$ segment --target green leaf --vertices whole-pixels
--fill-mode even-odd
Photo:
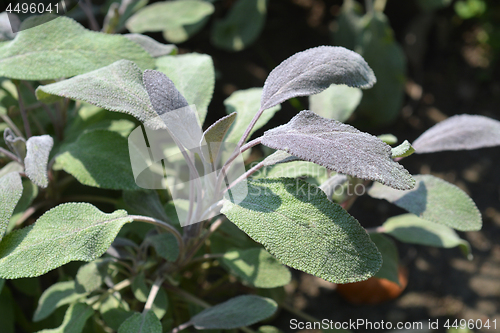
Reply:
[[[310,110],[325,118],[334,119],[343,122],[347,121],[359,104],[363,95],[362,89],[350,87],[345,85],[332,85],[327,89],[315,95],[310,96],[309,99]]]
[[[89,293],[99,289],[102,284],[107,273],[107,268],[109,263],[109,259],[99,259],[84,265],[79,268],[75,278],[75,290],[79,293]]]
[[[214,7],[210,2],[198,0],[186,0],[182,1],[165,1],[152,4],[140,10],[127,21],[126,26],[131,32],[139,33],[160,31],[176,29],[183,26],[196,23],[213,13]]]
[[[60,154],[56,158],[56,162],[55,169],[61,169],[74,176],[82,184],[95,187],[110,189],[131,190],[135,190],[139,189],[135,181],[130,162],[129,152],[127,139],[114,132],[103,130],[96,130],[82,134],[76,142],[66,145],[61,148]]]
[[[163,258],[170,262],[176,261],[179,255],[179,246],[176,238],[170,233],[161,233],[163,234],[158,234],[147,238],[147,242],[149,242],[155,249],[158,255]]]
[[[262,244],[273,255],[284,264],[335,283],[345,283],[365,280],[373,275],[379,270],[381,263],[381,256],[366,232],[357,221],[338,205],[329,201],[323,191],[301,180],[284,178],[277,179],[247,180],[248,194],[242,202],[235,204],[226,199],[221,211],[231,221],[256,241]],[[233,191],[242,191],[237,184]]]
[[[18,137],[10,128],[6,128],[4,131],[3,135],[5,143],[9,149],[23,161],[26,155],[26,140],[22,137]]]
[[[71,305],[67,310],[62,324],[58,328],[52,329],[45,329],[37,333],[80,333],[83,329],[86,322],[93,314],[92,308],[88,305],[84,303],[77,303]]]
[[[478,209],[472,200],[466,193],[456,186],[431,175],[415,175],[416,184],[413,190],[405,191],[401,191],[390,188],[375,182],[369,190],[368,194],[373,197],[379,199],[384,199],[424,219],[441,224],[463,231],[477,230],[481,229],[482,223],[481,215]]]
[[[311,177],[316,177],[323,176],[327,175],[328,171],[327,169],[321,166],[311,162],[303,161],[294,161],[287,163],[274,165],[272,168],[266,169],[264,176],[268,178],[278,178],[282,177],[293,178],[306,176]]]
[[[415,150],[410,143],[406,140],[398,146],[391,149],[392,154],[392,158],[396,158],[405,157],[412,155],[415,151]]]
[[[448,248],[459,246],[464,255],[470,260],[472,259],[471,248],[468,242],[460,238],[454,230],[446,226],[437,224],[418,217],[412,214],[405,214],[389,218],[383,225],[383,232],[388,234],[403,242],[437,247]]]
[[[286,285],[291,281],[291,274],[288,268],[284,266],[266,251],[261,248],[251,248],[251,249],[228,251],[222,258],[222,264],[228,268],[232,274],[237,276],[244,281],[258,288],[273,288]]]
[[[225,302],[204,310],[191,318],[190,323],[192,323],[196,329],[231,329],[251,325],[267,318],[273,315],[277,309],[277,303],[271,299],[253,295],[243,295],[231,299]]]
[[[105,323],[114,330],[117,331],[121,324],[127,319],[135,313],[130,310],[128,304],[121,299],[120,293],[113,293],[102,302],[99,308],[99,312],[100,312]]]
[[[0,178],[1,178],[10,173],[13,172],[19,173],[24,171],[24,167],[20,164],[18,162],[12,161],[7,164],[1,169],[0,170]]]
[[[24,162],[26,175],[37,185],[45,189],[48,185],[47,166],[50,152],[53,146],[53,139],[48,135],[44,135],[40,136],[34,136],[29,138],[26,143],[27,150],[27,154]]]
[[[165,221],[170,220],[166,214],[157,192],[155,191],[123,191],[123,199],[126,205],[131,208],[133,212],[142,215],[153,217]]]
[[[0,241],[1,241],[7,229],[10,219],[19,200],[21,199],[23,191],[23,187],[20,175],[16,172],[12,172],[7,174],[0,178]]]
[[[132,286],[131,287],[135,298],[139,301],[143,303],[145,303],[149,294],[150,289],[147,285],[145,279],[144,272],[142,271],[137,275],[136,275],[132,282]]]
[[[215,76],[214,67],[212,59],[209,55],[194,53],[190,53],[176,56],[166,56],[158,58],[156,62],[157,70],[162,72],[172,80],[176,87],[186,99],[188,103],[196,105],[199,119],[201,124],[203,124],[206,116],[208,106],[212,98],[215,84]]]
[[[229,12],[225,18],[214,23],[212,30],[212,40],[215,46],[230,51],[240,51],[247,47],[257,39],[263,29],[266,17],[267,9],[267,0],[239,0],[233,4]]]
[[[226,113],[230,114],[237,111],[237,117],[227,136],[225,141],[236,144],[238,143],[247,127],[258,111],[261,103],[262,88],[251,88],[249,89],[236,91],[228,98],[224,102],[226,109]],[[281,109],[280,104],[265,111],[256,123],[250,133],[249,138],[257,130],[264,126],[273,117],[275,113]]]
[[[152,305],[151,310],[155,313],[156,317],[160,320],[164,317],[167,312],[168,308],[168,297],[166,291],[162,288],[160,288]]]
[[[3,288],[0,293],[0,323],[2,323],[2,333],[15,333],[15,325],[14,327],[15,320],[14,309],[15,305],[14,300],[10,291],[8,288]]]
[[[47,289],[42,294],[38,301],[38,305],[35,312],[33,316],[33,321],[37,322],[46,318],[54,312],[58,308],[61,306],[74,303],[81,299],[85,298],[86,294],[77,293],[75,287],[75,281],[67,281],[63,282],[59,282],[52,285]]]
[[[131,60],[138,64],[142,69],[154,67],[154,60],[141,46],[123,36],[90,31],[86,29],[74,20],[67,17],[62,16],[43,24],[19,32],[13,40],[0,45],[0,76],[23,80],[43,80],[58,79],[62,77],[69,77],[89,72],[108,65],[121,59]],[[32,23],[45,17],[42,16],[29,18]]]
[[[150,37],[140,34],[126,34],[123,36],[133,41],[138,44],[148,52],[152,57],[156,58],[161,56],[174,54],[177,53],[177,47],[172,44],[163,44],[158,42]]]
[[[289,154],[284,151],[278,150],[268,156],[262,161],[264,166],[271,166],[276,164],[293,162],[294,161],[300,161],[300,158],[297,157]]]
[[[149,311],[144,314],[136,313],[127,319],[118,329],[118,333],[162,333],[162,326],[159,320],[153,311]]]
[[[237,115],[236,111],[220,119],[213,124],[203,133],[203,137],[200,143],[200,147],[205,143],[207,146],[202,152],[206,160],[213,163],[216,159],[219,153],[221,147],[220,143],[221,144],[229,129],[233,123]]]
[[[150,119],[157,116],[149,100],[149,97],[143,84],[142,78],[143,74],[141,69],[131,61],[125,60],[120,60],[106,67],[101,68],[92,72],[51,84],[38,87],[36,91],[37,98],[45,102],[51,102],[58,99],[51,95],[84,101],[111,111],[126,113],[133,116],[142,122],[145,122]]]
[[[257,331],[259,333],[282,333],[282,331],[277,328],[273,326],[267,325],[263,325],[262,327],[261,325]]]
[[[25,277],[32,277],[41,275],[53,269],[72,261],[92,261],[102,255],[109,247],[123,224],[132,221],[123,210],[108,214],[103,213],[89,203],[67,203],[58,206],[46,212],[33,225],[9,233],[0,244],[0,277],[11,279]]]
[[[392,134],[381,134],[383,135],[378,135],[377,137],[384,142],[389,145],[393,145],[397,143],[398,141],[397,137]]]
[[[202,30],[210,18],[210,16],[206,16],[198,22],[191,24],[184,25],[176,28],[165,30],[163,32],[163,37],[168,41],[172,43],[178,44],[183,42],[187,40],[192,36]]]
[[[398,271],[399,267],[399,257],[397,248],[394,242],[389,238],[383,235],[376,233],[371,233],[370,236],[371,240],[374,242],[382,256],[383,263],[380,269],[374,277],[385,279],[400,284]]]
[[[8,225],[7,232],[9,232],[15,227],[16,223],[28,208],[36,197],[38,196],[38,187],[32,183],[29,179],[23,179],[22,184],[23,190],[22,195],[15,208]]]

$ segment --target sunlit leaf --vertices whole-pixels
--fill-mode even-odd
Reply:
[[[406,157],[412,155],[415,151],[415,150],[410,143],[406,140],[398,146],[393,148],[392,149],[392,158]]]
[[[218,155],[220,150],[220,146],[229,129],[233,123],[238,113],[234,112],[220,119],[209,127],[203,134],[203,137],[200,143],[201,147],[205,142],[207,146],[203,151],[204,156],[207,161],[214,162]]]
[[[262,144],[271,148],[285,151],[304,160],[310,161],[340,173],[354,176],[358,178],[375,180],[398,189],[410,189],[414,187],[414,181],[410,174],[399,164],[391,159],[391,148],[386,144],[376,137],[358,130],[353,127],[334,120],[323,118],[310,111],[302,111],[288,123],[268,131],[262,136]]]
[[[81,333],[87,320],[93,315],[93,311],[91,307],[84,303],[78,303],[70,305],[67,310],[62,324],[58,328],[50,329],[45,329],[38,332],[40,333]]]
[[[24,161],[26,174],[34,183],[43,188],[48,186],[47,166],[50,152],[53,146],[54,140],[48,135],[44,135],[40,136],[34,136],[29,138],[26,143],[27,151],[26,157]]]
[[[7,229],[11,217],[18,202],[21,198],[23,191],[23,187],[20,175],[16,172],[11,172],[0,178],[0,241],[1,241]]]
[[[75,281],[65,281],[63,282],[59,282],[52,285],[47,289],[43,292],[42,296],[38,299],[38,305],[35,312],[33,316],[33,321],[37,322],[48,317],[50,315],[59,307],[67,304],[71,304],[76,302],[81,299],[85,298],[87,295],[85,294],[77,293],[75,287]]]
[[[346,122],[359,104],[363,95],[362,89],[350,87],[343,85],[333,85],[318,94],[313,95],[309,97],[309,102],[310,110],[325,118],[334,119],[342,122]]]
[[[344,84],[351,87],[368,88],[372,87],[376,80],[372,70],[361,56],[354,52],[341,47],[325,46],[313,48],[295,54],[284,61],[271,72],[266,80],[263,90],[261,108],[266,109],[283,102],[293,97],[317,94],[326,89],[332,84]]]
[[[136,313],[134,314],[125,321],[121,325],[118,330],[118,333],[162,333],[162,327],[161,323],[153,311],[149,311],[144,314]]]
[[[99,259],[84,265],[80,267],[76,275],[75,280],[75,290],[79,293],[89,293],[98,289],[103,283],[106,276],[108,265],[110,261],[107,259]]]

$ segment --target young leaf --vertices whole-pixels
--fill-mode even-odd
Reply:
[[[127,140],[120,135],[114,132],[103,130],[96,130],[82,134],[76,142],[63,146],[59,154],[56,158],[56,162],[55,169],[62,169],[75,177],[82,184],[95,187],[110,189],[133,190],[138,190],[139,188],[135,182],[130,162],[129,151],[127,144]]]
[[[206,116],[207,110],[213,95],[215,83],[215,73],[212,59],[209,55],[194,53],[190,53],[176,56],[166,56],[158,58],[156,62],[157,70],[162,72],[172,80],[175,86],[186,99],[189,104],[194,104],[197,110],[200,123],[203,124]]]
[[[38,332],[39,333],[81,333],[87,320],[93,315],[93,311],[91,307],[84,303],[78,303],[70,305],[67,310],[62,324],[58,328],[52,329],[45,329]]]
[[[263,165],[266,166],[271,166],[276,164],[285,163],[296,161],[300,161],[300,158],[297,157],[280,150],[278,150],[264,159],[263,161]]]
[[[338,120],[339,122],[346,122],[359,104],[363,95],[362,89],[350,87],[343,85],[333,85],[320,93],[310,96],[309,97],[309,102],[310,110],[325,118]]]
[[[179,246],[176,238],[170,233],[161,233],[163,234],[158,234],[147,238],[147,242],[149,242],[155,249],[158,255],[163,258],[170,262],[174,262],[178,258],[179,254]]]
[[[354,52],[341,47],[325,46],[321,46],[297,53],[285,60],[272,71],[267,78],[263,89],[261,109],[267,109],[273,106],[281,103],[293,97],[317,94],[326,89],[332,84],[344,84],[351,87],[368,88],[372,87],[376,80],[372,70],[361,56]]]
[[[154,59],[139,45],[123,36],[90,31],[86,29],[71,18],[61,16],[43,24],[19,32],[13,40],[0,45],[0,76],[23,80],[48,80],[74,76],[95,70],[122,59],[131,60],[143,69],[154,67]],[[43,17],[31,17],[31,21],[43,19]]]
[[[397,248],[394,242],[389,238],[381,234],[373,233],[369,235],[371,239],[375,244],[382,255],[383,262],[380,269],[374,277],[386,279],[395,283],[400,284],[399,279],[398,271],[399,267],[399,257]]]
[[[213,13],[215,7],[209,2],[198,0],[185,0],[183,1],[163,1],[152,4],[140,10],[127,21],[126,26],[130,31],[137,33],[161,31],[176,29],[185,25],[195,24],[207,16]]]
[[[381,265],[381,257],[368,235],[358,222],[338,205],[329,201],[324,193],[316,187],[299,179],[275,179],[247,180],[249,188],[247,197],[237,205],[226,199],[221,212],[231,221],[256,241],[262,244],[273,255],[284,264],[335,283],[346,283],[364,280],[374,275]],[[233,192],[242,190],[240,186],[235,185]]]
[[[405,157],[412,155],[415,151],[415,150],[410,143],[406,140],[398,146],[391,149],[392,154],[392,158],[396,158]]]
[[[126,205],[138,214],[153,217],[165,221],[170,220],[166,214],[157,192],[155,191],[123,191],[123,199]]]
[[[149,311],[144,314],[136,313],[127,319],[118,329],[118,333],[162,333],[162,327],[161,323],[153,311]]]
[[[186,107],[189,105],[184,97],[175,86],[171,79],[161,72],[154,70],[146,70],[143,74],[143,82],[152,105],[158,115],[162,115],[165,113]]]
[[[58,308],[61,306],[74,303],[81,299],[85,298],[86,294],[77,293],[75,287],[75,281],[66,281],[64,282],[59,282],[52,285],[47,289],[43,293],[39,299],[37,308],[33,316],[33,321],[37,322],[46,318],[54,312]]]
[[[405,214],[389,218],[383,225],[383,232],[388,234],[403,242],[437,247],[450,248],[459,246],[463,253],[470,261],[472,258],[470,244],[466,241],[460,238],[454,230],[446,226],[437,224],[418,217],[413,214]]]
[[[384,199],[424,219],[441,224],[463,231],[479,230],[482,225],[481,215],[478,209],[472,200],[466,193],[456,186],[431,175],[415,175],[416,184],[415,188],[409,191],[399,191],[376,183],[369,189],[368,194],[373,197],[379,199]]]
[[[53,146],[53,139],[48,135],[43,135],[41,136],[34,136],[28,139],[26,144],[27,150],[27,154],[24,161],[25,165],[25,173],[35,184],[43,188],[48,186],[47,166],[50,152]]]
[[[168,45],[160,43],[153,39],[147,36],[140,34],[126,34],[123,36],[133,41],[138,44],[148,52],[152,57],[156,58],[161,56],[175,54],[177,51],[177,47],[172,44],[168,44]]]
[[[239,0],[234,3],[226,17],[213,25],[211,38],[215,46],[230,51],[239,51],[245,48],[255,41],[260,34],[264,26],[267,9],[267,0]]]
[[[249,89],[236,91],[228,98],[224,102],[226,109],[226,113],[230,114],[237,111],[237,117],[226,138],[226,142],[237,144],[247,127],[258,111],[261,103],[262,88],[251,88]],[[277,105],[267,110],[266,110],[258,120],[250,133],[249,138],[257,130],[267,124],[268,121],[273,117],[275,113],[281,109],[281,105]]]
[[[16,135],[10,128],[6,128],[3,134],[4,139],[5,143],[9,149],[23,161],[26,155],[26,141],[24,138],[16,136]]]
[[[106,275],[106,271],[109,263],[109,259],[99,259],[84,265],[80,267],[76,275],[75,280],[75,290],[79,293],[89,293],[98,289],[99,289],[103,282]]]
[[[435,125],[426,131],[418,138],[414,141],[413,146],[417,153],[429,153],[450,150],[469,150],[500,145],[500,121],[477,115],[469,115],[465,114],[451,117]]]
[[[283,286],[287,284],[291,281],[291,274],[288,268],[284,266],[266,251],[261,248],[252,248],[250,249],[228,251],[222,258],[222,264],[229,269],[230,272],[251,285],[258,288],[273,288]]]
[[[0,178],[0,241],[1,241],[7,229],[11,217],[18,202],[21,198],[23,191],[23,187],[20,175],[16,172],[11,172]]]
[[[203,149],[202,151],[206,160],[211,162],[215,161],[219,153],[220,149],[220,145],[229,129],[233,123],[238,113],[234,112],[220,119],[213,124],[203,133],[203,137],[200,142],[200,147],[206,142],[206,149]]]
[[[323,118],[310,111],[302,111],[288,123],[265,132],[262,138],[262,144],[271,148],[283,150],[303,160],[313,162],[340,173],[354,176],[358,178],[374,180],[398,189],[410,189],[414,187],[414,181],[410,174],[399,164],[391,159],[391,147],[386,144],[376,137],[358,130],[353,127],[334,120]]]
[[[156,116],[156,114],[150,101],[142,80],[143,72],[137,65],[130,61],[126,60],[120,60],[106,67],[101,68],[92,72],[74,77],[66,80],[38,87],[36,91],[37,98],[45,102],[51,102],[58,99],[51,95],[84,101],[111,111],[126,113],[133,116],[142,122],[144,122]]]
[[[254,295],[243,295],[231,299],[225,302],[212,307],[205,310],[192,317],[190,321],[196,329],[234,329],[239,327],[251,325],[267,318],[273,315],[277,309],[277,305],[274,300]]]
[[[123,210],[108,214],[103,213],[93,206],[86,203],[67,203],[58,206],[46,212],[33,225],[9,233],[0,244],[0,277],[11,279],[38,276],[71,261],[90,261],[94,260],[103,254],[111,244],[120,229],[124,224],[132,221]]]

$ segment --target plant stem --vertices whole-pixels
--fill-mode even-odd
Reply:
[[[134,215],[129,215],[130,219],[131,218],[135,221],[144,222],[159,226],[160,227],[164,229],[173,234],[176,238],[179,244],[179,250],[180,254],[182,254],[184,250],[184,243],[182,235],[171,225],[163,221],[153,218],[144,216]]]
[[[91,306],[97,303],[104,301],[107,297],[113,293],[121,290],[131,285],[131,281],[132,282],[130,278],[128,278],[116,284],[101,295],[96,301],[92,302]]]
[[[254,173],[263,167],[264,165],[263,160],[256,165],[250,169],[242,175],[229,186],[226,191],[230,189],[240,181],[249,177]]]
[[[25,129],[26,137],[28,140],[31,136],[31,131],[28,118],[26,109],[25,109],[21,94],[21,92],[19,86],[19,82],[15,84],[18,96],[18,101],[21,114],[23,121],[24,127]]]
[[[0,148],[0,154],[2,154],[14,161],[18,162],[19,164],[23,164],[20,158],[16,155],[5,149],[1,147]]]
[[[150,310],[164,280],[164,278],[158,277],[155,281],[151,288],[151,290],[149,294],[142,313],[144,315]]]
[[[198,250],[205,242],[212,233],[221,225],[224,220],[224,217],[219,217],[210,227],[209,229],[198,242],[185,257],[183,263],[184,264],[188,263],[191,258],[195,255]]]
[[[237,145],[238,148],[242,147],[244,143],[249,135],[255,124],[258,120],[264,111],[265,110],[261,108],[256,114],[247,128],[244,133]]]
[[[14,131],[16,135],[20,137],[24,137],[23,133],[18,128],[7,115],[0,114],[0,118],[8,125],[10,129]]]

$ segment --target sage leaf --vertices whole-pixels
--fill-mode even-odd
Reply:
[[[166,30],[163,31],[163,37],[168,41],[175,44],[179,44],[184,42],[204,28],[211,16],[206,16],[198,22],[191,24],[189,24]]]
[[[26,141],[24,138],[16,136],[16,135],[10,128],[6,128],[3,134],[4,139],[5,143],[9,149],[23,161],[26,155]]]
[[[468,150],[496,146],[500,145],[500,121],[478,115],[469,115],[465,114],[451,117],[435,125],[423,133],[420,137],[416,139],[412,145],[417,153],[428,153],[451,150]]]
[[[163,317],[164,317],[167,312],[168,308],[168,297],[166,292],[164,288],[160,288],[158,292],[152,305],[151,310],[156,316],[160,321]]]
[[[281,103],[293,97],[317,94],[326,89],[332,84],[344,84],[351,87],[368,88],[372,87],[376,80],[372,70],[361,56],[354,52],[341,47],[325,46],[321,46],[297,53],[285,60],[270,73],[264,85],[262,97],[261,109],[267,109],[273,106]]]
[[[231,221],[253,239],[261,244],[283,264],[335,283],[346,283],[364,280],[374,275],[381,265],[381,257],[368,235],[356,220],[338,205],[329,201],[321,190],[299,179],[283,178],[279,179],[268,179],[248,180],[248,195],[241,203],[235,204],[226,199],[221,212]],[[233,191],[243,190],[236,184]]]
[[[262,144],[271,148],[281,150],[305,160],[318,164],[336,172],[353,176],[363,179],[375,180],[397,189],[410,189],[414,187],[414,181],[410,174],[398,163],[392,160],[391,147],[386,144],[376,137],[358,130],[353,127],[334,120],[323,118],[310,111],[302,111],[288,123],[265,132],[262,138]]]
[[[144,314],[135,313],[122,323],[118,329],[118,333],[162,333],[162,327],[161,323],[153,311],[149,311]]]
[[[198,0],[185,0],[183,1],[163,1],[155,3],[143,8],[136,13],[127,21],[126,26],[130,31],[137,33],[161,31],[176,29],[183,26],[196,23],[213,13],[214,7],[210,2]]]
[[[327,169],[319,165],[310,162],[302,161],[294,161],[284,164],[278,164],[273,166],[265,171],[265,176],[269,178],[279,178],[284,177],[289,178],[304,177],[302,176],[315,177],[324,176],[328,173]]]
[[[316,95],[309,96],[309,102],[310,110],[325,118],[338,120],[338,121],[343,122],[347,121],[359,104],[363,95],[362,89],[341,85],[333,85]]]
[[[139,301],[143,303],[145,303],[149,294],[150,289],[147,285],[145,279],[144,273],[142,270],[139,274],[134,277],[131,287],[135,298]]]
[[[10,219],[7,229],[7,233],[11,231],[15,227],[17,222],[22,216],[32,203],[34,199],[38,196],[39,191],[37,186],[32,183],[29,179],[22,179],[22,185],[23,189],[22,191],[22,195],[18,202]]]
[[[65,281],[63,282],[57,282],[44,291],[38,301],[38,305],[33,316],[33,321],[37,322],[46,318],[54,312],[58,308],[64,305],[74,303],[86,297],[87,295],[83,293],[77,293],[75,287],[75,281]]]
[[[237,115],[236,112],[234,112],[220,119],[210,126],[203,134],[200,144],[205,160],[206,160],[212,163],[217,160],[222,144],[223,140],[234,121]]]
[[[143,123],[156,116],[156,114],[150,101],[142,80],[143,72],[137,65],[130,61],[126,60],[120,60],[110,65],[91,72],[86,74],[76,76],[72,78],[51,84],[40,86],[37,88],[36,93],[38,99],[45,102],[51,102],[57,100],[56,96],[69,98],[86,102],[103,108],[107,110],[129,114],[135,117]]]
[[[215,83],[215,72],[212,59],[209,55],[194,53],[180,55],[159,57],[156,61],[157,70],[162,72],[172,80],[175,86],[186,99],[189,104],[194,104],[197,110],[200,123],[203,124],[206,116],[207,110],[213,95]]]
[[[155,191],[123,191],[123,199],[126,205],[132,209],[136,214],[143,215],[153,217],[160,220],[166,221],[170,220],[166,214],[157,192]]]
[[[380,269],[374,277],[385,279],[400,284],[399,279],[399,257],[397,248],[395,244],[392,240],[385,236],[381,234],[375,233],[370,234],[370,239],[374,242],[382,256],[383,263]]]
[[[377,136],[377,137],[384,142],[389,145],[393,145],[397,143],[398,141],[397,137],[392,134],[384,134]]]
[[[141,46],[121,35],[112,35],[88,30],[72,19],[63,15],[48,22],[19,32],[13,40],[0,45],[0,76],[23,80],[45,80],[58,79],[62,77],[69,77],[86,73],[111,64],[116,61],[126,59],[134,62],[143,69],[154,67],[154,60]],[[43,16],[29,18],[29,20],[43,19]]]
[[[56,158],[56,163],[53,169],[61,169],[74,176],[80,183],[90,186],[109,189],[126,190],[136,190],[140,189],[135,182],[130,162],[127,140],[117,133],[104,130],[95,130],[81,135],[78,140],[62,147],[60,153]]]
[[[15,161],[12,161],[7,164],[1,169],[0,170],[0,178],[12,172],[16,172],[17,173],[22,172],[24,171],[24,167],[22,165]]]
[[[51,149],[52,149],[54,141],[50,135],[43,135],[41,136],[34,136],[29,138],[26,143],[27,153],[24,161],[25,167],[25,172],[29,179],[42,188],[46,188],[48,185],[48,181],[47,166]]]
[[[12,172],[7,174],[0,178],[0,241],[1,241],[6,231],[9,224],[9,221],[23,193],[23,187],[20,175],[16,172]]]
[[[138,44],[143,48],[154,58],[156,58],[161,56],[174,54],[177,52],[177,48],[175,45],[171,44],[166,45],[158,42],[150,37],[140,34],[126,34],[123,36],[133,41]]]
[[[163,233],[148,237],[146,240],[148,242],[154,247],[158,255],[163,258],[170,262],[176,261],[179,255],[179,245],[177,240],[173,234],[169,233]]]
[[[69,307],[66,311],[64,319],[62,324],[58,328],[52,329],[45,329],[38,332],[39,333],[81,333],[87,320],[92,316],[94,312],[91,307],[85,303],[77,303],[69,306]]]
[[[122,300],[120,293],[113,293],[102,302],[99,310],[105,323],[114,330],[117,331],[122,323],[129,318],[135,313],[129,310],[128,303]]]
[[[469,243],[459,237],[453,229],[418,217],[413,214],[405,214],[389,218],[383,225],[383,232],[388,234],[403,242],[445,248],[452,248],[458,246],[464,254],[470,261],[472,259],[471,248]]]
[[[282,264],[266,251],[261,248],[249,248],[251,249],[229,251],[224,254],[221,260],[222,264],[229,269],[230,272],[251,285],[258,288],[274,288],[286,285],[291,281],[291,274],[288,268]]]
[[[240,90],[233,93],[224,102],[226,109],[226,113],[230,114],[237,111],[237,117],[226,138],[226,142],[237,144],[251,121],[257,113],[261,104],[262,88],[251,88],[244,90]],[[269,120],[273,117],[275,113],[281,109],[281,105],[277,105],[265,111],[257,121],[255,125],[252,129],[248,138],[257,130],[267,124]]]
[[[190,321],[196,329],[234,329],[239,327],[251,325],[267,318],[273,315],[277,309],[277,305],[274,300],[254,295],[243,295],[231,299],[225,302],[204,310],[193,317]]]
[[[266,166],[271,166],[276,164],[285,163],[296,161],[300,161],[300,158],[297,157],[289,154],[284,151],[278,150],[264,159],[263,161],[263,165]]]
[[[103,282],[107,274],[109,259],[99,259],[84,265],[79,268],[75,278],[75,290],[79,293],[89,293],[99,289]]]
[[[348,177],[342,174],[335,174],[335,175],[331,177],[323,183],[321,185],[319,188],[325,193],[328,199],[328,200],[333,201],[334,196],[338,187],[342,187],[349,180]]]
[[[464,231],[479,230],[482,225],[481,214],[471,198],[466,193],[456,186],[431,175],[415,175],[416,184],[415,188],[409,191],[399,191],[376,183],[369,189],[368,194],[373,197],[379,199],[384,199],[424,219],[451,227],[458,230]]]
[[[258,37],[263,29],[266,17],[267,9],[267,0],[237,0],[232,6],[227,16],[223,19],[215,22],[212,29],[211,38],[215,46],[230,51],[240,51],[252,44]]]
[[[108,214],[103,213],[93,206],[86,203],[67,203],[58,206],[46,212],[32,225],[9,233],[0,244],[0,277],[10,279],[39,276],[53,269],[72,261],[90,261],[94,260],[103,254],[111,244],[120,229],[124,224],[132,221],[123,210]]]
[[[406,157],[412,155],[415,151],[411,144],[406,140],[398,146],[391,149],[392,154],[392,158],[397,158]]]

